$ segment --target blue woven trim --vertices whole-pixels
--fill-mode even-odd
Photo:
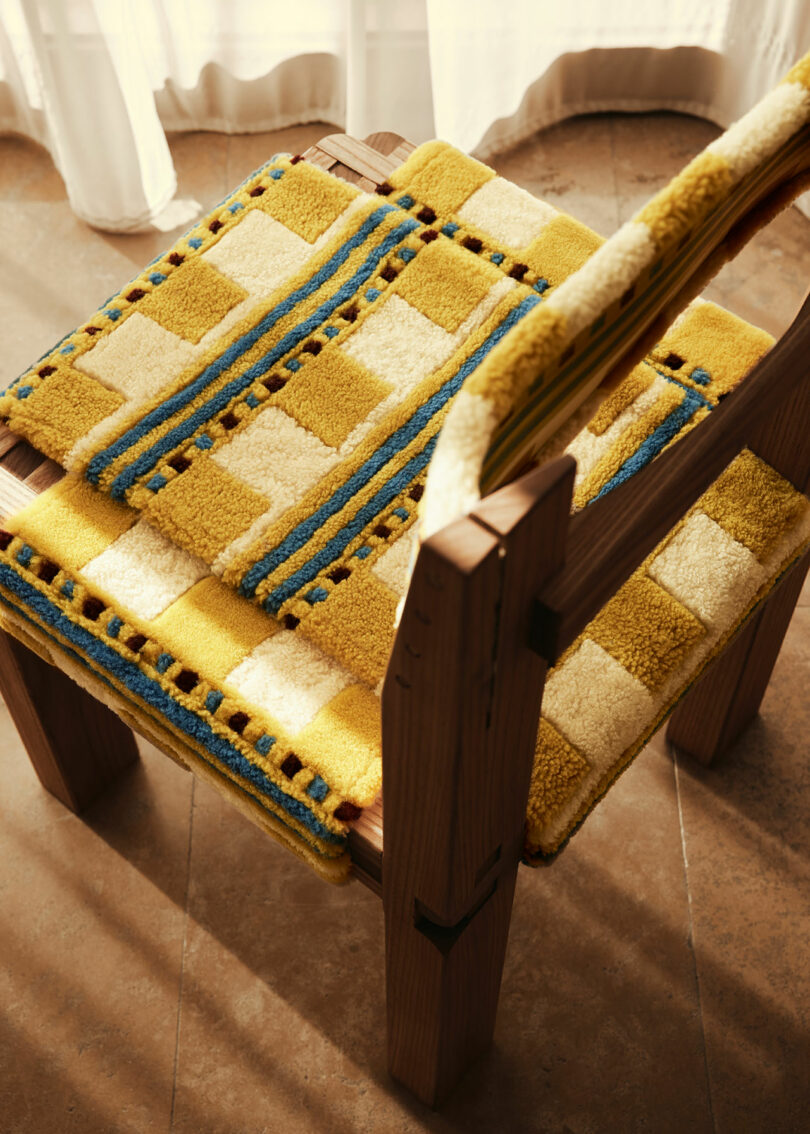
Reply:
[[[676,435],[691,418],[697,410],[706,404],[706,399],[696,391],[685,389],[684,399],[644,441],[589,503],[599,499],[627,480],[653,460],[660,452]]]
[[[252,596],[261,581],[310,540],[328,519],[343,509],[355,494],[363,488],[386,464],[424,429],[496,345],[540,300],[532,294],[514,307],[475,352],[467,358],[455,375],[449,379],[335,492],[331,498],[290,532],[280,544],[250,567],[241,580],[239,590],[243,595]],[[329,562],[324,559],[328,548],[331,555],[340,554],[359,530],[355,519],[332,539],[329,544],[290,578],[312,579],[320,568],[310,570],[310,564]],[[275,597],[283,593],[286,598],[290,592],[286,581],[265,600],[266,609],[275,610],[284,599]],[[400,491],[386,493],[387,485],[376,495],[388,502]],[[414,461],[418,462],[427,451],[427,447]],[[396,477],[387,483],[393,485]]]
[[[309,280],[274,307],[253,328],[231,345],[192,382],[164,401],[108,447],[94,456],[87,468],[86,477],[93,484],[98,484],[103,470],[147,433],[168,421],[171,416],[178,413],[258,342],[282,318],[295,308],[299,302],[311,295],[336,273],[356,248],[364,243],[391,210],[391,205],[381,205],[363,224]],[[286,336],[271,355],[266,355],[247,372],[252,378],[229,383],[228,389],[241,381],[240,392],[281,357],[277,350],[290,339],[289,346],[294,346],[299,339],[293,339],[294,331]],[[113,492],[119,499],[137,476],[149,471],[159,458],[160,454],[148,460],[156,446],[135,462],[139,470],[131,476],[119,493]],[[302,325],[300,338],[304,338],[313,329],[305,326],[314,319],[314,315]],[[130,465],[115,483],[127,476],[134,466]],[[416,226],[416,221],[407,220],[408,231]],[[218,398],[212,398],[210,407]],[[173,429],[169,437],[177,431]]]
[[[124,658],[108,645],[71,620],[43,594],[20,577],[8,564],[0,563],[0,584],[13,594],[40,618],[70,642],[77,649],[71,651],[56,639],[58,647],[95,672],[90,660],[101,669],[99,676],[109,684],[105,674],[112,675],[127,688],[232,770],[282,807],[319,838],[336,845],[345,844],[345,837],[329,831],[303,803],[286,794],[255,765],[224,738],[218,735],[203,719],[173,700],[157,681],[149,677],[134,663]],[[0,592],[0,601],[18,611],[16,606]],[[32,621],[23,611],[19,611],[28,621]]]

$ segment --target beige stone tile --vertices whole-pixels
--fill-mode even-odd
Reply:
[[[810,934],[810,828],[807,821],[810,780],[807,737],[810,733],[810,611],[805,605],[795,615],[757,721],[743,735],[734,747],[709,770],[679,758],[680,793],[698,975],[717,1134],[804,1129],[807,1103],[807,1038],[810,1033],[810,980],[807,951]]]
[[[630,219],[656,192],[662,188],[699,152],[720,132],[717,127],[701,119],[661,112],[638,115],[611,115],[612,128],[614,167],[620,224]]]
[[[565,121],[540,132],[527,141],[507,152],[487,160],[498,173],[591,227],[601,235],[609,236],[619,224],[613,166],[610,116],[588,115]]]
[[[15,135],[0,136],[0,201],[48,202],[62,200],[65,196],[64,184],[48,151],[33,140]]]
[[[0,733],[4,772],[0,824],[0,999],[3,1009],[0,1031],[0,1108],[3,1129],[20,1134],[166,1131],[169,1123],[179,988],[191,786],[191,778],[150,748],[144,761],[89,810],[83,823],[40,787],[21,747],[4,705],[0,705]]]
[[[359,886],[331,890],[226,807],[214,793],[197,788],[194,811],[192,869],[174,1127],[176,1132],[333,1131],[337,1134],[382,1130],[511,1133],[518,1130],[709,1130],[705,1082],[673,776],[670,762],[659,748],[630,771],[552,869],[521,872],[493,1055],[471,1072],[441,1115],[434,1115],[386,1078],[384,1049],[383,930],[380,902]]]

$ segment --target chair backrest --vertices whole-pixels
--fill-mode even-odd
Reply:
[[[810,55],[752,111],[710,145],[575,272],[532,310],[468,379],[451,407],[430,466],[423,508],[423,532],[426,537],[473,507],[481,495],[507,482],[580,405],[618,374],[626,373],[657,342],[673,320],[719,268],[763,224],[808,184],[810,149]]]

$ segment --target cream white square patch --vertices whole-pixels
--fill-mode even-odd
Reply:
[[[684,525],[648,568],[648,574],[693,613],[710,629],[724,628],[738,616],[767,578],[767,572],[748,549],[736,541],[717,523],[702,512],[697,512],[688,518]]]
[[[283,727],[295,734],[312,721],[318,712],[345,688],[356,683],[356,679],[335,661],[306,639],[292,631],[284,630],[263,641],[231,671],[226,680],[239,694],[276,718]]]
[[[496,240],[516,249],[522,249],[529,245],[558,213],[553,207],[541,201],[516,185],[499,176],[488,181],[473,193],[462,206],[458,214],[461,220],[486,232]]]
[[[121,393],[125,398],[143,401],[173,382],[197,354],[194,346],[136,310],[88,351],[77,358],[74,365],[103,384]]]
[[[152,619],[166,609],[200,579],[209,574],[209,569],[202,560],[177,546],[144,520],[140,520],[82,568],[84,579],[101,587],[117,602],[141,618]]]
[[[581,750],[588,761],[598,771],[605,771],[640,734],[654,715],[655,703],[646,687],[596,643],[586,638],[577,651],[548,676],[543,694],[542,713],[575,747]]]
[[[382,379],[392,384],[403,394],[440,366],[452,353],[455,347],[455,338],[429,319],[399,296],[393,294],[371,313],[362,325],[343,345],[344,350]]]
[[[313,246],[263,211],[257,209],[249,212],[210,249],[202,255],[215,268],[253,294],[269,294],[299,269],[313,252]]]
[[[338,459],[336,452],[278,407],[270,406],[258,413],[250,424],[230,441],[212,454],[211,459],[267,498],[272,505],[263,518],[269,522],[296,502],[334,466]]]
[[[418,527],[415,522],[408,530],[395,541],[371,567],[372,572],[399,597],[403,597],[407,591],[418,541]]]

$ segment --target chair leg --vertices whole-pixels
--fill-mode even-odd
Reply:
[[[453,927],[438,926],[425,917],[414,917],[412,910],[386,911],[387,1032],[389,1072],[428,1105],[436,1108],[444,1102],[470,1063],[486,1052],[492,1042],[516,879],[516,866],[503,872],[479,908]]]
[[[667,732],[669,742],[707,766],[728,748],[757,714],[810,564],[809,552],[791,571],[760,610],[707,670],[672,715]]]
[[[56,667],[48,664],[9,634],[0,630],[0,690],[35,770],[43,786],[73,812],[79,812],[91,803],[138,757],[134,736],[115,714],[72,681]]]

